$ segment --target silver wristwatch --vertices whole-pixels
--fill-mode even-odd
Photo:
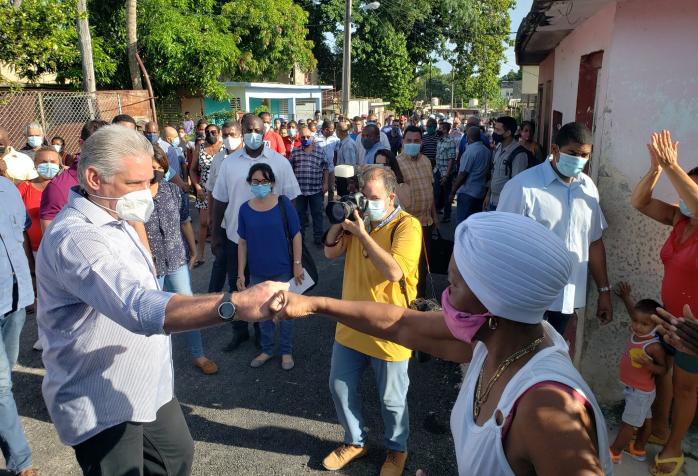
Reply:
[[[231,293],[226,293],[222,302],[218,307],[218,314],[221,319],[227,322],[233,320],[235,316],[236,312],[236,308],[231,299]]]

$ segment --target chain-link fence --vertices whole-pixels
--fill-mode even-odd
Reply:
[[[80,146],[78,141],[81,129],[86,122],[93,119],[99,119],[110,122],[113,117],[119,114],[129,114],[137,120],[150,120],[152,112],[147,91],[134,90],[116,91],[99,91],[93,95],[82,92],[42,91],[0,91],[0,126],[8,131],[10,145],[18,149],[26,143],[26,126],[32,122],[41,123],[47,142],[57,135],[65,140],[66,152],[75,154]]]

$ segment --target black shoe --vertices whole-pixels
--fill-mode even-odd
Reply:
[[[231,341],[223,350],[227,352],[232,352],[236,350],[243,342],[248,341],[250,337],[249,332],[235,332]]]

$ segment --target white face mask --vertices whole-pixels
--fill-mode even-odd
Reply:
[[[264,133],[266,134],[271,128],[271,124],[267,123],[264,123]]]
[[[224,146],[229,150],[233,150],[237,149],[240,145],[242,141],[241,139],[242,138],[229,136],[224,139]]]
[[[126,221],[147,222],[153,212],[154,204],[150,189],[144,189],[128,193],[119,198],[111,197],[106,197],[90,194],[92,196],[96,198],[112,200],[117,199],[117,204],[115,210],[99,204],[95,204],[104,209],[116,213],[119,218]]]
[[[367,213],[370,221],[380,221],[384,217],[386,213],[386,208],[384,200],[369,200],[368,202]]]

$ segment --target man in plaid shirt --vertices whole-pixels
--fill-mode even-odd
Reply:
[[[296,207],[301,223],[302,234],[304,234],[308,221],[307,211],[309,207],[312,218],[314,242],[316,246],[322,246],[323,224],[323,213],[324,193],[328,192],[329,176],[329,171],[324,152],[316,149],[313,139],[313,134],[307,126],[300,126],[299,133],[301,146],[293,150],[289,158],[301,190],[301,194],[295,200]]]
[[[448,200],[452,183],[452,173],[454,170],[454,164],[456,156],[456,145],[453,139],[449,135],[451,127],[450,123],[444,121],[439,126],[436,159],[433,171],[434,175],[434,194],[437,210],[443,209],[443,214],[442,223],[448,223],[450,220],[452,204]]]

